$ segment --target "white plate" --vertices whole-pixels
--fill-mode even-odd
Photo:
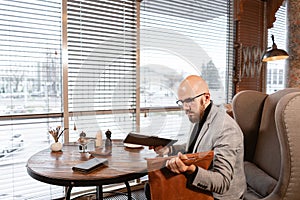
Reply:
[[[142,145],[135,144],[125,143],[124,142],[124,146],[130,148],[142,148]]]

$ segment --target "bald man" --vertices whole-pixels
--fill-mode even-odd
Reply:
[[[186,175],[188,184],[196,188],[207,190],[211,192],[216,200],[234,200],[243,199],[243,195],[246,189],[246,184],[243,161],[244,152],[243,141],[243,135],[241,130],[235,121],[228,115],[224,109],[214,105],[210,97],[209,89],[207,84],[200,76],[192,75],[182,81],[178,89],[178,99],[177,103],[185,112],[189,119],[194,124],[189,139],[185,145],[176,145],[169,147],[151,147],[160,155],[177,155],[177,157],[171,159],[166,162],[166,167],[176,173],[185,173]],[[183,153],[205,152],[210,150],[214,150],[214,157],[212,165],[208,170],[193,165],[187,166],[181,160],[187,158]]]

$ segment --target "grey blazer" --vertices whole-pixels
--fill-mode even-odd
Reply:
[[[198,171],[191,183],[193,186],[213,192],[214,198],[222,200],[231,200],[240,199],[246,189],[246,181],[244,171],[243,159],[244,155],[243,134],[237,123],[227,114],[223,108],[212,105],[212,107],[196,141],[193,152],[202,152],[212,150],[214,151],[214,157],[212,167],[208,170],[198,167]],[[173,155],[180,151],[183,152],[187,150],[187,144],[183,145],[173,145]],[[192,132],[197,130],[199,124],[195,123],[192,129]]]

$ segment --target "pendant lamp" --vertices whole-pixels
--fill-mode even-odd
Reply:
[[[274,41],[274,35],[271,35],[272,41],[273,42],[272,49],[264,53],[263,58],[262,56],[262,61],[265,62],[278,60],[287,59],[289,56],[287,52],[281,49],[277,49],[277,46]]]

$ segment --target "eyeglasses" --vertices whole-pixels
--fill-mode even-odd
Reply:
[[[194,97],[185,99],[186,100],[177,100],[176,102],[179,107],[183,107],[184,103],[190,103],[194,101],[194,99],[195,99],[201,96],[206,94],[207,93],[203,93],[201,94],[200,94]]]

